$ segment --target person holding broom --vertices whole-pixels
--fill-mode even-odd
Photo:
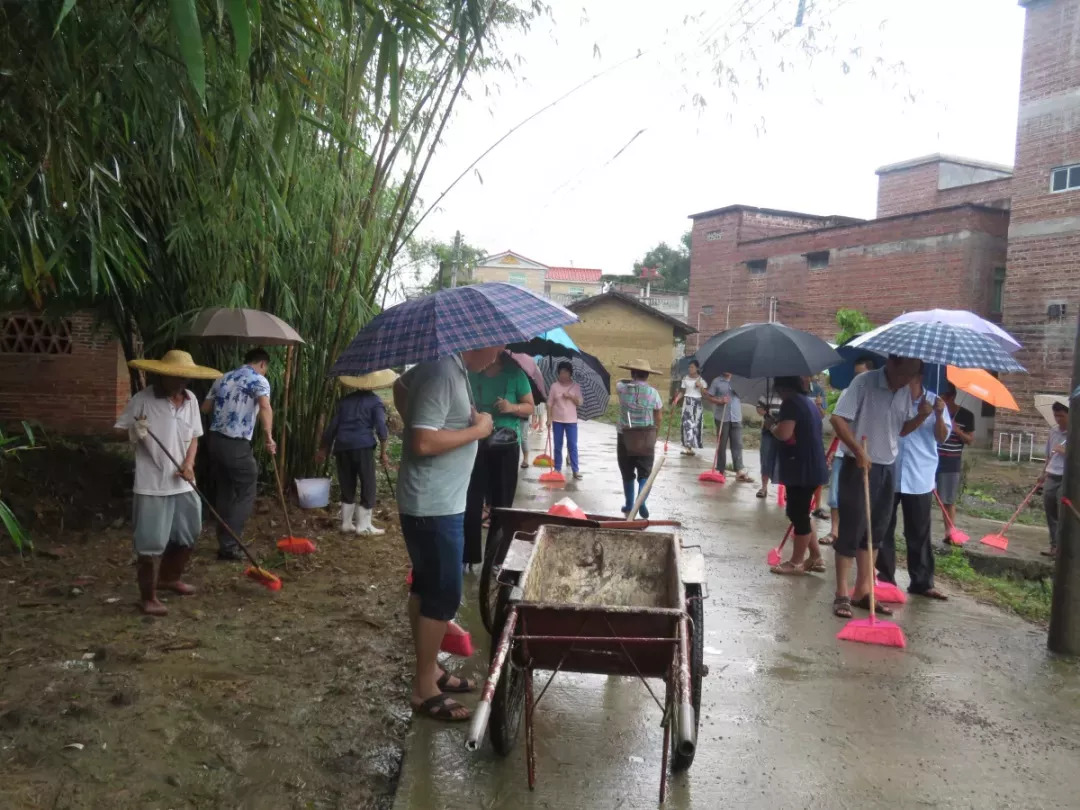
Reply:
[[[133,494],[133,543],[137,558],[136,569],[141,611],[149,616],[164,616],[169,611],[156,597],[159,589],[182,595],[195,594],[195,588],[183,581],[182,576],[202,526],[201,503],[192,486],[195,480],[194,468],[199,438],[203,433],[197,398],[186,387],[189,379],[216,379],[222,372],[195,364],[188,352],[171,350],[160,360],[132,360],[128,366],[148,373],[150,385],[133,396],[115,423],[115,428],[125,432],[135,447],[135,462]],[[150,437],[151,432],[165,446],[168,454]]]
[[[720,432],[716,467],[721,472],[726,469],[727,449],[730,441],[732,463],[732,468],[736,473],[736,480],[745,483],[754,483],[743,464],[742,417],[742,404],[731,383],[732,373],[724,371],[710,383],[704,396],[714,407],[714,420]]]
[[[334,415],[323,433],[320,448],[316,456],[316,463],[322,465],[329,451],[335,455],[341,498],[341,532],[381,536],[385,531],[372,524],[372,513],[377,498],[375,448],[377,438],[380,448],[380,460],[384,467],[388,466],[387,446],[388,434],[385,406],[374,390],[392,387],[398,375],[390,369],[361,376],[344,376],[339,378],[341,385],[351,392],[340,400]],[[356,503],[357,478],[360,482],[360,502]]]
[[[632,377],[617,382],[616,391],[619,402],[619,420],[617,424],[617,461],[623,482],[625,501],[621,511],[627,515],[633,510],[636,497],[644,487],[653,467],[655,451],[656,427],[662,420],[663,401],[659,393],[648,381],[650,375],[654,373],[647,359],[638,359],[619,367],[630,371]],[[641,518],[648,519],[649,512],[643,500],[640,509]],[[635,476],[638,483],[635,494]]]
[[[932,411],[931,403],[923,400],[915,417],[910,416],[914,406],[908,384],[920,372],[921,361],[890,355],[884,367],[856,376],[837,402],[831,421],[834,431],[846,447],[838,480],[839,531],[834,544],[835,553],[836,589],[832,607],[835,616],[851,619],[853,606],[868,610],[874,579],[871,561],[871,547],[880,549],[893,505],[895,486],[893,466],[897,456],[899,437],[914,430]],[[869,476],[870,514],[866,511],[864,490],[866,472]],[[876,613],[890,616],[893,610],[876,601]],[[849,581],[853,561],[856,566],[856,579],[853,593]]]

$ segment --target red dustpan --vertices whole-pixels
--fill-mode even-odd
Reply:
[[[1043,477],[1041,476],[1034,486],[1030,491],[1010,518],[1003,526],[1000,532],[995,534],[989,534],[981,538],[981,542],[986,545],[1003,550],[1007,550],[1009,542],[1006,536],[1007,532],[1020,513],[1027,505],[1039,487],[1043,482]]]
[[[779,565],[782,560],[782,550],[793,531],[793,524],[790,523],[784,535],[780,544],[776,547],[770,550],[767,557],[767,563],[770,568]]]
[[[719,455],[722,432],[722,427],[717,429],[717,444],[714,456],[714,462],[711,469],[700,474],[698,478],[699,482],[725,483],[726,479],[722,471],[719,469],[720,465]],[[727,405],[725,404],[722,414],[722,418],[720,424],[722,426],[726,420]]]
[[[286,554],[303,555],[316,552],[316,545],[309,539],[290,536],[282,539],[277,542],[277,548]]]
[[[454,621],[449,621],[446,632],[441,643],[440,649],[444,652],[463,657],[468,657],[472,655],[474,650],[471,641],[471,636]]]
[[[539,481],[542,483],[552,483],[559,484],[566,483],[566,477],[559,471],[553,469],[539,475]]]

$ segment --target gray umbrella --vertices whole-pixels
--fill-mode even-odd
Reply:
[[[281,319],[269,313],[252,309],[228,308],[212,308],[201,311],[185,333],[187,337],[204,340],[213,340],[246,343],[257,345],[292,345],[303,344],[304,340],[294,329]]]

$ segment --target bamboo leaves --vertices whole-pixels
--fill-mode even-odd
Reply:
[[[249,19],[247,9],[246,0],[226,0],[226,8],[232,28],[236,50],[236,59],[238,67],[245,68],[249,60],[251,51],[251,35]]]
[[[169,0],[171,18],[181,56],[191,83],[200,101],[205,105],[206,95],[206,71],[204,50],[198,15],[194,0]]]

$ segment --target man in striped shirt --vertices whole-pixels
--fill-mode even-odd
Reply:
[[[879,548],[886,532],[894,499],[894,465],[899,449],[899,437],[917,429],[933,411],[932,405],[924,399],[915,411],[908,383],[921,372],[922,362],[916,359],[890,355],[884,367],[855,377],[838,401],[830,421],[836,434],[847,447],[838,481],[839,531],[834,545],[837,583],[832,612],[838,617],[850,619],[852,606],[869,609],[869,596],[873,583],[870,547]],[[869,479],[870,515],[866,514],[864,480],[866,473]],[[857,564],[854,592],[849,590],[849,578],[853,560]],[[876,613],[889,616],[892,610],[877,602]]]
[[[975,420],[973,412],[959,406],[956,401],[956,387],[949,383],[941,395],[951,419],[952,428],[945,441],[938,447],[938,464],[936,476],[936,489],[947,516],[943,516],[946,532],[945,544],[949,544],[949,530],[955,523],[955,504],[960,494],[960,483],[962,471],[962,455],[964,446],[974,443],[975,437]]]

